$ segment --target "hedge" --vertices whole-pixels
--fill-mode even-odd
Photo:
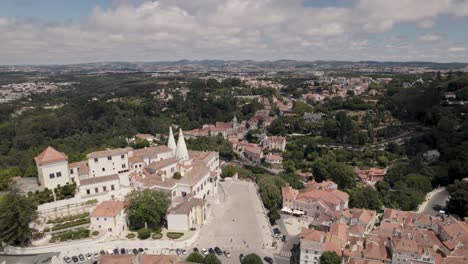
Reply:
[[[126,238],[131,239],[135,237],[136,236],[135,233],[130,233],[128,234],[127,234]]]
[[[75,219],[87,218],[89,215],[89,213],[87,212],[79,214],[68,216],[63,217],[54,219],[51,219],[47,221],[47,224],[55,224],[70,221],[77,220]]]
[[[185,233],[175,232],[169,232],[166,234],[168,238],[173,239],[177,239],[183,236],[184,234]]]
[[[60,233],[54,234],[50,240],[48,241],[51,243],[53,243],[59,241],[77,240],[79,239],[88,238],[90,235],[90,233],[88,229],[77,229],[79,230],[68,231]]]
[[[144,239],[148,239],[151,235],[151,230],[146,228],[144,228],[139,230],[138,231],[138,238],[144,240]]]
[[[68,222],[64,223],[55,225],[49,230],[54,231],[59,230],[72,227],[81,225],[88,224],[90,223],[90,219],[86,218],[84,219],[80,219],[70,222]]]
[[[160,233],[156,233],[152,235],[152,238],[155,239],[160,239],[164,236]]]

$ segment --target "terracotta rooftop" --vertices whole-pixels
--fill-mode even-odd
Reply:
[[[206,201],[202,199],[195,198],[191,198],[188,200],[186,200],[180,204],[170,209],[168,213],[173,214],[183,214],[188,215],[191,210],[195,207],[204,205]]]
[[[64,153],[57,150],[50,146],[49,146],[37,156],[34,158],[37,165],[39,165],[60,161],[64,161],[68,160],[68,156]]]
[[[91,217],[114,217],[116,216],[123,210],[124,206],[124,202],[122,201],[103,201],[94,209],[91,215]]]
[[[131,255],[109,255],[105,254],[107,255],[101,255],[99,258],[99,264],[133,264],[133,260],[132,262],[133,256]]]
[[[171,158],[165,159],[158,161],[156,161],[152,162],[145,167],[145,171],[146,169],[150,174],[158,173],[156,172],[167,167],[178,163],[180,159],[176,158],[177,157],[173,157]]]
[[[80,187],[97,183],[119,180],[119,176],[116,174],[112,175],[98,177],[95,177],[87,179],[81,180],[80,183]]]
[[[319,242],[323,242],[325,237],[325,232],[313,229],[303,228],[302,227],[300,237],[301,241],[304,240],[309,240]]]

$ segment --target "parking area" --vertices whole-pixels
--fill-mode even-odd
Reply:
[[[272,240],[272,235],[268,221],[262,209],[261,202],[257,194],[255,184],[243,181],[227,181],[222,183],[222,187],[225,193],[225,200],[212,205],[210,217],[207,223],[203,226],[198,240],[194,243],[193,247],[204,248],[214,247],[217,246],[232,250],[256,250],[265,248]]]

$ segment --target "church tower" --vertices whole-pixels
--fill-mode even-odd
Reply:
[[[183,134],[182,129],[179,129],[178,141],[177,144],[176,153],[176,157],[185,160],[189,160],[189,157],[187,147],[184,138]]]
[[[168,147],[172,150],[172,154],[175,155],[176,153],[176,146],[175,139],[173,134],[172,127],[170,126],[168,142]]]

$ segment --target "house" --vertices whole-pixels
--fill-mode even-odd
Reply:
[[[256,164],[260,164],[263,157],[263,153],[261,148],[255,145],[256,146],[248,146],[244,148],[244,156],[252,162]]]
[[[103,201],[95,208],[91,214],[90,219],[90,230],[105,230],[111,234],[115,236],[120,236],[124,231],[128,229],[126,216],[124,210],[124,202],[120,201]]]
[[[342,239],[345,239],[342,226],[337,226],[333,234],[313,229],[302,228],[300,236],[300,264],[320,264],[320,256],[326,251],[331,251],[337,253],[337,255],[342,256],[342,251],[344,246],[346,242],[343,243]]]
[[[282,163],[283,159],[281,156],[275,154],[269,153],[269,154],[265,156],[265,162],[271,166],[271,167],[275,169],[279,169],[282,167]]]
[[[303,118],[307,123],[316,123],[320,121],[324,115],[323,113],[304,113]]]
[[[52,189],[61,186],[63,186],[70,182],[69,170],[68,163],[68,157],[65,153],[58,151],[50,146],[42,152],[37,156],[34,159],[36,163],[38,174],[38,180],[43,191],[45,188]]]
[[[387,172],[387,169],[371,168],[363,170],[358,167],[355,167],[355,172],[358,178],[359,179],[370,184],[374,184],[379,181],[383,181],[385,176]]]
[[[302,192],[297,191],[287,184],[286,186],[282,187],[283,201],[283,205],[290,205],[289,209],[298,210],[304,212],[305,215],[316,218],[328,211],[335,212],[343,211],[348,208],[349,195],[346,193],[339,190],[329,190],[309,188]]]
[[[187,200],[172,208],[168,212],[166,216],[168,224],[168,230],[179,231],[187,231],[193,229],[200,228],[204,223],[206,219],[206,202],[204,199],[194,198],[189,197]]]
[[[273,150],[284,151],[286,146],[286,138],[282,136],[269,136],[271,137],[265,136],[262,141],[262,144],[263,148],[270,150]]]

